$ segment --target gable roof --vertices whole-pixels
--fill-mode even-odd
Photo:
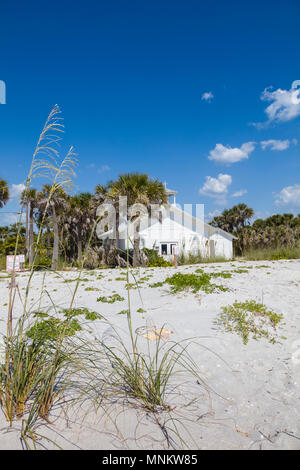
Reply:
[[[225,235],[223,236],[227,236],[232,239],[238,239],[237,237],[230,233],[220,228],[212,226],[201,220],[201,223],[207,228],[208,232],[219,233]],[[187,216],[191,218],[193,222],[197,223],[200,219],[198,219],[191,214],[188,213],[177,207],[172,205],[172,209],[177,212],[182,214],[185,218]]]

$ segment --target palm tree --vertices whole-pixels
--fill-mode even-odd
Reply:
[[[160,205],[167,203],[167,197],[165,187],[162,183],[157,180],[151,180],[147,174],[134,173],[120,174],[117,180],[109,183],[109,196],[115,201],[121,196],[126,196],[128,206],[132,206],[136,204],[142,204],[149,213],[151,205],[156,204]],[[140,265],[140,238],[139,234],[140,228],[141,211],[137,210],[136,213],[128,214],[128,221],[134,224],[133,263],[134,267]]]
[[[25,244],[26,256],[28,256],[29,265],[31,265],[33,261],[34,251],[34,232],[33,228],[34,222],[34,212],[37,207],[37,202],[38,202],[36,189],[32,188],[28,188],[23,191],[21,195],[21,205],[26,206],[26,219]]]
[[[107,185],[98,184],[95,189],[95,193],[97,201],[101,203],[105,202],[109,197],[109,184]]]
[[[121,196],[116,186],[116,181],[110,181],[106,186],[99,184],[96,186],[95,191],[96,201],[101,204],[105,203],[109,203],[113,204],[115,211],[114,236],[114,245],[115,249],[118,249],[119,243],[119,234],[120,212],[120,203],[119,196]]]
[[[70,222],[73,228],[76,237],[77,243],[77,250],[78,262],[81,262],[82,258],[83,245],[83,241],[87,238],[88,231],[92,228],[92,223],[93,219],[92,214],[92,207],[93,195],[90,193],[81,193],[74,196],[70,199],[70,212],[71,218]]]
[[[43,213],[48,210],[52,220],[53,236],[53,245],[51,269],[56,271],[59,253],[59,240],[58,217],[59,215],[66,206],[67,204],[67,195],[63,189],[59,187],[52,193],[52,185],[46,184],[38,194],[39,206],[41,212]]]
[[[9,190],[7,182],[3,179],[0,179],[0,208],[2,208],[8,202],[9,198]]]
[[[211,225],[221,228],[226,231],[230,232],[234,232],[240,229],[245,227],[245,226],[253,216],[254,212],[252,208],[250,208],[245,204],[239,204],[234,206],[230,209],[225,209],[220,216],[215,216],[211,222]]]

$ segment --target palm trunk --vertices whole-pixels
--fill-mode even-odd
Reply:
[[[53,204],[52,214],[53,222],[53,229],[54,241],[53,246],[52,263],[51,268],[52,270],[56,270],[57,266],[59,249],[59,236],[57,219],[55,207]]]
[[[29,255],[29,203],[27,203],[26,206],[26,216],[25,241],[25,256],[28,257]]]
[[[115,236],[115,240],[114,244],[116,249],[120,248],[119,247],[119,209],[117,206],[116,211],[116,219]]]
[[[29,265],[32,265],[34,256],[34,241],[33,222],[33,208],[30,204],[29,219]]]
[[[82,243],[81,234],[78,234],[77,246],[78,250],[78,262],[81,263],[82,259]]]
[[[140,238],[139,234],[140,228],[140,224],[138,221],[136,225],[135,224],[134,238],[134,242],[133,261],[133,266],[135,267],[140,265]]]
[[[50,256],[50,252],[51,238],[51,232],[49,227],[47,223],[47,229],[46,227],[47,233],[46,237],[47,243],[47,256]]]

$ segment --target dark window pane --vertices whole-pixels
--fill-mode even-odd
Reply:
[[[167,255],[167,244],[162,244],[161,247],[161,251],[162,255]]]

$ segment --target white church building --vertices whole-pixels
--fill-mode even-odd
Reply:
[[[195,217],[189,211],[183,210],[176,204],[176,197],[177,191],[166,189],[169,200],[168,206],[159,208],[160,216],[151,218],[146,214],[140,217],[140,228],[139,232],[140,240],[140,248],[156,249],[159,255],[167,259],[172,259],[175,254],[195,255],[200,254],[203,258],[218,257],[229,259],[233,258],[233,240],[237,237],[219,228],[214,227],[204,222],[204,212]],[[134,227],[128,227],[123,221],[119,228],[119,248],[124,250],[133,248]],[[111,231],[109,231],[101,234],[100,238],[104,239],[109,238]],[[198,209],[200,213],[204,205],[199,205]]]

